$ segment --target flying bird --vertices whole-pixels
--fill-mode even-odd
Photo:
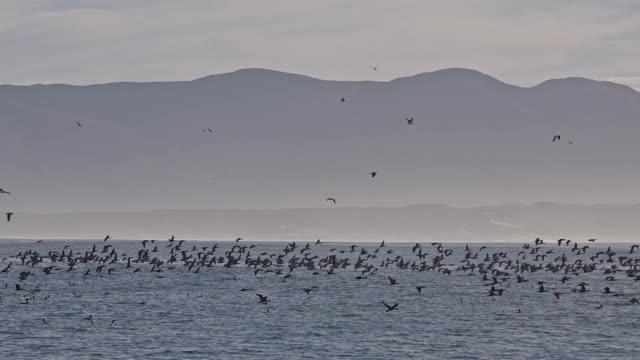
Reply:
[[[410,118],[405,118],[405,120],[407,123],[407,125],[413,125],[414,121],[414,118],[412,117]]]
[[[0,188],[0,194],[2,194],[13,195],[9,192],[4,190],[5,189]]]
[[[15,214],[12,212],[8,212],[6,213],[7,221],[8,222],[12,221],[11,220],[11,217]]]
[[[336,200],[333,198],[330,197],[328,198],[324,201],[328,202],[330,201],[334,203],[335,204],[336,204]]]
[[[559,135],[555,135],[553,138],[552,142],[555,142],[560,140],[561,138],[561,136]]]
[[[368,174],[373,178],[375,178],[377,174],[377,172],[375,171],[371,172]]]
[[[84,125],[78,121],[75,121],[75,124],[78,126],[76,127],[81,127]]]
[[[385,312],[389,312],[394,310],[398,310],[397,308],[399,304],[397,303],[393,305],[390,305],[383,301],[382,303],[384,304],[387,309]]]
[[[270,301],[267,296],[261,294],[257,294],[255,295],[259,297],[259,303],[264,304],[268,304],[269,300]]]
[[[343,96],[340,100],[340,102],[344,102],[342,103],[346,102],[346,100]]]
[[[112,236],[108,235],[104,238],[104,242],[105,242],[110,239],[112,238],[110,237]]]
[[[204,129],[201,131],[206,132],[213,133],[213,130],[209,128],[205,128],[207,129]]]

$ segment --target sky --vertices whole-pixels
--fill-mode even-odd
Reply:
[[[577,76],[618,82],[640,89],[640,72],[637,61],[640,57],[640,2],[635,0],[362,0],[110,0],[3,0],[0,4],[0,84],[63,83],[82,84],[128,81],[184,80],[251,67],[266,68],[337,80],[384,80],[451,67],[473,68],[512,84],[531,86],[550,78]]]

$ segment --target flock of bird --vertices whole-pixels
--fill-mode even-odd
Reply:
[[[41,239],[34,246],[2,259],[0,263],[0,280],[5,285],[0,291],[0,302],[5,299],[19,299],[21,304],[35,306],[42,301],[56,301],[47,291],[51,288],[49,280],[57,274],[77,277],[77,281],[68,281],[67,285],[76,288],[78,282],[125,274],[135,275],[144,272],[163,278],[166,272],[181,272],[188,276],[196,276],[205,272],[233,268],[285,282],[305,271],[314,276],[329,276],[343,272],[359,281],[369,281],[381,287],[398,286],[413,288],[418,296],[428,296],[429,292],[438,290],[426,282],[409,284],[399,278],[403,272],[438,274],[442,276],[466,276],[475,278],[477,296],[506,297],[517,287],[542,297],[549,296],[547,301],[561,301],[569,294],[584,296],[610,297],[621,304],[640,305],[640,299],[631,292],[627,293],[615,289],[614,284],[625,282],[631,284],[640,281],[640,246],[635,244],[623,251],[614,251],[611,247],[599,249],[567,239],[560,239],[550,242],[540,239],[524,244],[517,253],[511,253],[492,246],[459,246],[447,247],[441,243],[405,245],[405,256],[397,254],[398,246],[358,244],[325,244],[319,240],[300,245],[295,242],[288,243],[279,251],[262,251],[254,244],[245,244],[241,237],[232,242],[221,242],[206,245],[179,240],[172,236],[165,241],[142,240],[134,253],[119,252],[111,236],[107,235],[89,248],[77,249],[78,244],[68,243],[62,249],[40,252]],[[238,284],[238,292],[254,291],[257,305],[271,305],[278,302],[264,289],[258,290]],[[401,302],[390,303],[384,298],[380,302],[385,312],[401,311]],[[601,288],[592,287],[586,280],[600,277],[609,285]],[[331,290],[311,286],[301,289],[310,297],[314,292]],[[93,314],[81,319],[93,324]],[[597,239],[589,239],[586,244],[593,244]],[[73,289],[74,296],[82,297]],[[115,326],[117,320],[113,319],[111,325]],[[48,320],[43,318],[42,323],[47,324]],[[604,308],[602,302],[597,308]]]
[[[135,253],[129,254],[118,250],[110,235],[106,235],[101,246],[94,243],[90,249],[74,249],[77,245],[70,243],[55,251],[40,252],[37,246],[2,259],[0,263],[0,280],[5,283],[0,298],[12,298],[7,292],[17,294],[21,304],[34,306],[43,301],[55,301],[46,292],[46,286],[40,286],[60,272],[76,274],[81,281],[122,273],[136,274],[145,271],[162,278],[164,272],[179,271],[195,275],[205,271],[214,271],[218,268],[243,268],[257,276],[270,274],[284,282],[304,270],[316,276],[330,276],[342,271],[353,272],[355,280],[377,282],[382,286],[402,286],[396,277],[404,271],[437,273],[446,276],[476,276],[485,289],[478,290],[478,294],[493,297],[508,296],[511,289],[531,281],[536,284],[532,291],[541,295],[550,292],[558,302],[568,293],[584,294],[599,292],[606,295],[625,299],[627,295],[616,291],[609,286],[593,291],[581,277],[587,273],[599,273],[611,282],[626,279],[640,282],[640,258],[634,256],[639,245],[632,245],[627,254],[617,253],[609,248],[605,251],[591,251],[588,245],[582,246],[565,238],[557,240],[558,251],[541,239],[525,244],[516,255],[501,251],[492,252],[486,245],[476,248],[466,245],[462,252],[435,242],[428,245],[414,244],[410,256],[394,255],[394,250],[382,243],[377,246],[356,245],[340,246],[327,250],[320,240],[300,246],[295,242],[288,243],[280,252],[259,252],[255,245],[244,245],[238,237],[230,248],[223,250],[224,243],[211,246],[190,245],[184,240],[176,240],[173,235],[167,241],[143,240]],[[255,292],[257,305],[268,305],[278,301],[264,291]],[[402,307],[400,302],[391,303],[381,300],[385,312],[399,311]],[[410,284],[421,297],[429,284]],[[535,279],[538,274],[552,274],[557,280],[552,282]],[[303,289],[307,296],[320,290],[316,286]],[[403,119],[409,127],[415,124],[414,116]],[[640,304],[638,298],[632,297],[626,300],[629,304]],[[94,316],[90,314],[82,320],[94,324]],[[0,188],[0,195],[12,196],[11,192]],[[335,197],[327,197],[324,201],[337,204]],[[6,220],[11,221],[14,212],[7,211]],[[559,142],[562,136],[554,135],[552,142]],[[213,134],[214,129],[206,128],[201,132]],[[379,172],[371,171],[368,176],[375,178]],[[82,128],[85,124],[75,121],[77,127]],[[242,286],[239,291],[254,291]],[[344,104],[348,100],[343,97],[338,100]],[[41,322],[46,325],[49,321],[44,317]],[[76,286],[76,282],[69,282],[67,286]],[[114,326],[118,323],[114,318],[110,324]]]

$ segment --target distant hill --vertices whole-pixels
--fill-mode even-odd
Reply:
[[[0,186],[15,196],[0,196],[0,209],[28,212],[113,211],[156,209],[256,209],[330,207],[323,200],[330,195],[342,206],[398,206],[415,203],[441,203],[466,207],[480,204],[525,203],[552,201],[564,203],[636,203],[640,197],[640,167],[637,160],[640,149],[640,93],[621,85],[578,78],[550,80],[528,89],[509,85],[474,70],[449,69],[381,82],[350,82],[321,80],[299,75],[259,69],[248,69],[184,82],[124,83],[84,86],[54,85],[0,86]],[[414,126],[405,125],[405,117],[415,117]],[[551,143],[554,134],[562,135],[561,142]],[[375,169],[379,175],[373,180],[367,174]]]
[[[197,210],[133,212],[127,213],[27,214],[17,213],[11,223],[0,222],[0,238],[32,238],[101,239],[108,233],[116,239],[165,239],[174,234],[178,239],[198,239],[231,240],[240,237],[247,240],[291,240],[314,241],[319,238],[325,241],[402,241],[417,242],[448,241],[471,242],[530,241],[539,236],[555,244],[554,240],[562,237],[582,241],[595,237],[600,242],[639,242],[640,224],[640,205],[618,206],[594,205],[590,206],[538,203],[530,206],[510,205],[464,208],[458,208],[440,205],[418,205],[394,208],[388,207],[368,208],[344,207],[312,209],[262,210]]]

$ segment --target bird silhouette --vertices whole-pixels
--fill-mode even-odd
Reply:
[[[335,198],[328,197],[325,201],[328,202],[334,202],[332,203],[336,204],[336,202]]]
[[[409,125],[413,125],[414,123],[414,118],[412,117],[410,118],[405,118],[405,120],[408,126]]]
[[[555,142],[560,140],[561,138],[561,136],[559,135],[555,135],[553,138],[552,142]]]
[[[0,188],[0,194],[3,194],[12,195],[12,193],[4,190],[5,189]]]
[[[267,296],[260,294],[256,294],[256,297],[257,295],[259,299],[259,303],[264,304],[268,304],[269,300],[270,301]]]
[[[10,222],[12,217],[15,214],[12,212],[7,212],[6,214],[7,222]]]
[[[397,303],[393,305],[390,305],[383,301],[382,303],[384,304],[387,309],[385,312],[392,312],[390,311],[398,310],[398,306],[399,304]]]

